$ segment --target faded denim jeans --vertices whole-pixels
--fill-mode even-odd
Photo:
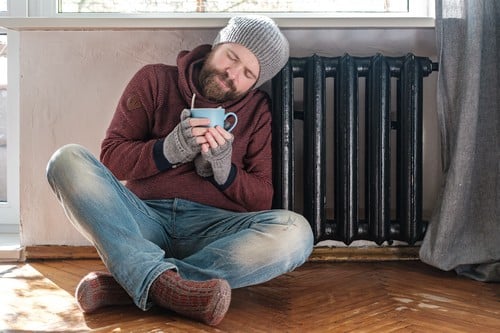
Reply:
[[[95,246],[105,265],[139,308],[146,310],[152,305],[147,296],[149,289],[154,280],[166,270],[176,269],[183,278],[193,280],[203,280],[218,278],[227,280],[232,288],[237,288],[261,283],[292,270],[305,262],[313,249],[313,237],[309,223],[301,215],[285,210],[274,210],[246,213],[236,213],[181,199],[157,200],[141,200],[124,186],[108,169],[83,147],[72,144],[63,147],[54,153],[47,167],[48,181],[73,225]]]

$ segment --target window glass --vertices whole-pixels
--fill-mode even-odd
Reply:
[[[318,12],[322,13],[329,12],[408,12],[408,0],[319,0],[315,1],[305,0],[269,0],[265,1],[245,0],[158,0],[154,1],[148,0],[133,1],[125,0],[59,0],[58,10],[61,13],[164,13],[221,12]]]

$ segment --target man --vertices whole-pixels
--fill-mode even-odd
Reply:
[[[204,45],[178,55],[176,67],[160,64],[146,66],[137,72],[124,91],[102,144],[101,163],[80,145],[67,145],[58,150],[50,160],[47,169],[48,180],[72,223],[93,243],[109,272],[93,272],[83,278],[76,290],[76,298],[83,311],[92,312],[104,306],[134,302],[139,308],[146,310],[154,304],[210,325],[217,325],[228,311],[232,289],[265,282],[302,264],[312,252],[313,240],[310,226],[302,216],[286,210],[270,210],[272,198],[271,124],[270,101],[268,95],[256,88],[274,76],[285,65],[289,55],[288,42],[272,20],[261,16],[234,16],[219,33],[212,46]],[[210,128],[208,119],[190,117],[190,106],[195,95],[195,107],[221,107],[238,115],[238,123],[231,134],[221,127]]]

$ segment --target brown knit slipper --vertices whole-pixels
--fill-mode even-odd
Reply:
[[[79,306],[85,313],[91,313],[105,306],[118,305],[132,304],[133,302],[131,298],[121,286],[116,281],[110,273],[106,272],[91,272],[84,277],[79,283],[76,289],[75,296]]]
[[[206,281],[194,281],[182,279],[178,273],[172,270],[168,270],[161,274],[152,284],[149,295],[154,302],[160,306],[185,316],[205,323],[209,325],[214,326],[220,323],[224,317],[229,307],[231,299],[231,288],[227,281],[220,279],[214,279]]]

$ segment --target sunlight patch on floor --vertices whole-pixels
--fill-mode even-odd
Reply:
[[[20,266],[16,265],[0,265],[0,293],[2,300],[2,305],[0,309],[0,330],[10,330],[66,332],[84,331],[89,329],[72,295],[61,289],[29,265]],[[65,323],[71,323],[70,327]]]

